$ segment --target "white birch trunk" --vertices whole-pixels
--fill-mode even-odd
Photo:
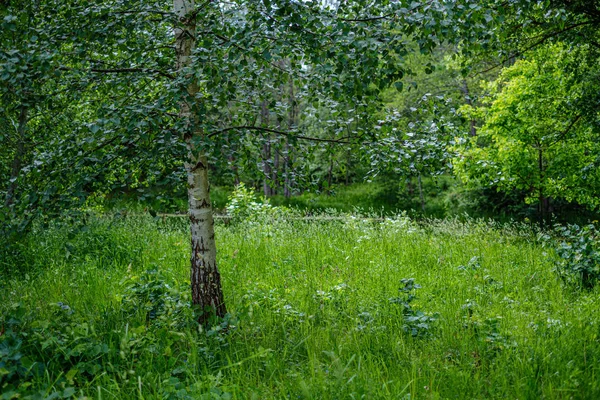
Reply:
[[[192,302],[202,310],[199,320],[203,325],[213,316],[222,317],[226,314],[226,310],[221,285],[220,274],[217,267],[214,228],[214,222],[210,197],[210,188],[208,178],[208,165],[207,158],[202,149],[197,148],[198,139],[204,134],[198,126],[198,117],[193,113],[192,104],[199,89],[195,83],[190,83],[187,89],[189,99],[182,101],[180,108],[180,117],[186,121],[187,128],[184,136],[188,151],[188,158],[185,165],[187,173],[189,213],[191,232],[191,278]],[[191,56],[195,45],[196,29],[195,0],[174,0],[174,11],[179,20],[179,25],[175,29],[177,60],[177,68],[180,74],[186,74],[186,68],[191,65]]]

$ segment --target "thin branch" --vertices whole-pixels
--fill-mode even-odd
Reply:
[[[163,71],[153,69],[145,68],[123,68],[111,69],[91,68],[90,71],[98,73],[110,73],[108,74],[114,73],[118,74],[119,73],[133,73],[137,72],[148,73],[153,73],[170,79],[174,79],[176,78],[172,75]]]
[[[394,12],[390,13],[385,15],[369,17],[352,19],[340,18],[341,21],[348,22],[366,22],[375,21],[379,20],[386,19],[397,14]]]
[[[94,148],[89,150],[85,152],[78,158],[74,160],[69,164],[68,164],[67,168],[71,168],[78,162],[82,159],[94,153],[99,150],[108,146],[113,143],[117,140],[123,136],[121,135],[116,135],[116,136],[110,139],[105,141]]]
[[[234,42],[229,38],[213,31],[203,31],[202,34],[209,34],[214,36],[223,41],[223,43],[227,43],[232,46],[240,50],[245,54],[251,53],[250,50],[239,45]],[[288,75],[293,76],[293,71],[287,70],[284,68],[275,64],[274,62],[268,60],[262,55],[261,59],[269,64],[273,67]],[[275,41],[276,39],[272,38],[271,40]]]
[[[551,146],[557,143],[562,140],[582,117],[582,115],[580,114],[576,116],[566,128],[563,132],[561,132],[555,141],[548,146]]]
[[[394,11],[387,14],[378,16],[373,16],[353,19],[339,18],[339,20],[346,22],[367,22],[376,21],[389,18],[393,16],[396,17],[397,15],[397,11]],[[425,4],[420,4],[408,10],[407,14],[411,14],[419,8],[421,7],[425,7],[432,4],[433,0],[431,0]]]
[[[512,54],[499,63],[492,66],[484,70],[477,72],[474,76],[480,75],[488,72],[504,65],[508,61],[513,58],[518,57],[529,51],[542,44],[547,40],[551,38],[559,35],[568,31],[584,25],[588,25],[596,23],[595,21],[587,21],[575,24],[561,30],[548,33],[542,37],[542,38],[531,45],[523,49]]]
[[[107,14],[108,15],[118,15],[141,14],[145,13],[150,14],[156,14],[164,16],[173,17],[176,15],[172,12],[161,11],[159,10],[145,9],[147,10],[134,10],[112,11]]]
[[[334,143],[343,144],[349,144],[351,143],[347,140],[351,137],[344,137],[337,139],[328,139],[296,135],[294,133],[290,132],[281,131],[268,128],[261,127],[255,126],[236,126],[222,129],[218,131],[213,132],[207,137],[211,137],[233,130],[255,130],[265,132],[272,133],[293,138],[318,142]]]
[[[163,71],[158,70],[149,68],[115,68],[111,69],[97,68],[90,68],[89,71],[97,73],[115,74],[124,73],[135,73],[139,72],[144,73],[150,73],[159,75],[171,79],[175,79],[175,76]],[[57,69],[63,71],[72,71],[76,68],[71,68],[62,66]]]

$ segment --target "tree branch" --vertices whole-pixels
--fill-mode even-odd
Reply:
[[[281,131],[268,128],[261,127],[255,126],[236,126],[222,129],[211,133],[208,137],[212,137],[232,130],[253,130],[276,134],[293,138],[304,140],[319,142],[333,143],[344,144],[349,144],[351,143],[347,140],[351,137],[344,137],[337,139],[328,139],[296,135],[294,133],[290,132]]]
[[[342,18],[338,19],[345,22],[367,22],[376,21],[389,18],[396,15],[398,11],[394,11],[387,14],[378,16],[373,16],[361,18],[350,19]],[[407,10],[407,14],[411,14],[415,11],[422,6],[426,6],[430,5],[433,1],[431,0],[425,4],[420,4]]]
[[[118,74],[119,73],[133,73],[137,72],[148,73],[153,73],[170,79],[174,79],[176,78],[172,75],[163,71],[153,69],[145,68],[125,68],[109,69],[95,68],[91,68],[90,71],[98,73]]]
[[[341,21],[348,22],[368,22],[386,19],[392,16],[395,16],[396,12],[392,12],[390,13],[385,15],[368,17],[362,18],[348,19],[344,18],[340,18]]]
[[[176,15],[172,12],[160,11],[162,10],[145,9],[147,10],[130,10],[116,11],[112,11],[107,15],[118,15],[141,14],[145,13],[150,14],[156,14],[164,16],[173,17]]]
[[[582,117],[582,115],[580,114],[576,116],[566,128],[563,132],[561,132],[555,141],[548,146],[551,146],[555,144],[556,144],[564,138],[574,126]]]
[[[551,38],[559,35],[568,31],[584,25],[588,25],[596,23],[593,21],[585,21],[570,26],[558,31],[551,32],[546,34],[542,36],[542,38],[531,45],[523,49],[512,54],[499,63],[492,66],[484,70],[477,72],[474,76],[480,75],[488,72],[502,66],[509,60],[512,58],[518,57],[522,55],[528,51],[542,44],[547,40]]]
[[[175,79],[174,76],[166,72],[154,69],[148,68],[97,68],[93,67],[88,69],[89,71],[97,73],[115,74],[124,73],[136,73],[136,72],[156,74],[170,79]],[[76,69],[62,66],[57,69],[64,71],[72,71]],[[99,63],[99,61],[94,61]]]

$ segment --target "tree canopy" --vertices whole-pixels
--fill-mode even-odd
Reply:
[[[578,105],[589,90],[588,81],[581,81],[580,77],[598,73],[596,63],[585,63],[585,54],[574,51],[562,44],[539,48],[530,58],[518,61],[512,66],[505,69],[497,80],[489,84],[487,88],[490,93],[485,105],[479,109],[468,111],[477,114],[477,119],[485,121],[476,136],[458,146],[459,155],[455,163],[456,169],[463,179],[482,185],[494,186],[503,191],[521,190],[527,193],[526,201],[531,202],[539,201],[542,212],[547,213],[547,198],[563,199],[594,207],[598,205],[598,186],[599,178],[597,165],[600,155],[597,139],[599,131],[597,118],[590,119]]]

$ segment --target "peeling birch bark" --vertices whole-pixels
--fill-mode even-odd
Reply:
[[[192,302],[202,310],[199,320],[200,324],[206,324],[212,316],[223,317],[227,313],[222,290],[220,274],[217,267],[213,212],[210,197],[210,189],[208,177],[208,162],[203,150],[197,144],[204,134],[199,127],[198,117],[193,112],[190,102],[196,101],[195,97],[198,91],[198,85],[191,82],[187,87],[188,99],[181,102],[180,109],[180,117],[188,124],[184,137],[188,152],[188,158],[185,164],[187,175],[189,212],[191,236],[191,272],[190,276],[192,293]],[[195,45],[196,29],[195,0],[173,0],[174,11],[178,18],[180,25],[175,28],[176,49],[177,57],[177,68],[180,74],[185,74],[187,69],[191,64],[191,56]]]

